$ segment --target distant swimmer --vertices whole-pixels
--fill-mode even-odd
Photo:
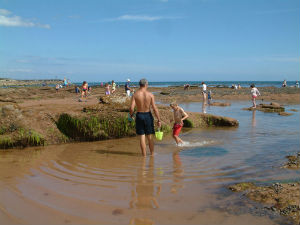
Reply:
[[[171,103],[170,106],[173,110],[174,116],[173,135],[173,137],[175,140],[177,145],[182,144],[183,144],[183,142],[181,138],[179,138],[179,134],[183,126],[183,121],[188,118],[188,114],[180,107],[179,107],[177,103]]]
[[[136,120],[136,132],[138,136],[139,134],[140,140],[140,146],[143,156],[146,156],[146,142],[145,138],[147,137],[149,147],[151,155],[154,156],[154,143],[152,134],[155,134],[154,125],[154,121],[153,117],[151,113],[151,106],[157,119],[157,123],[158,127],[161,127],[160,115],[155,103],[154,95],[147,90],[148,86],[148,81],[145,79],[141,79],[139,82],[140,87],[133,95],[131,99],[130,110],[130,116],[133,118],[135,105],[137,107]]]
[[[252,98],[253,108],[256,108],[256,98],[261,95],[257,88],[256,88],[254,84],[251,84],[250,88],[251,86],[251,94]]]

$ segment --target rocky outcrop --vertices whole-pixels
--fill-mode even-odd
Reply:
[[[36,86],[41,85],[39,86],[45,85],[61,83],[64,81],[60,80],[55,80],[57,79],[49,80],[16,80],[10,79],[6,78],[8,79],[0,79],[0,87],[2,86],[6,87],[13,86]]]
[[[283,112],[279,112],[278,115],[283,116],[288,116],[293,115],[293,113]]]
[[[245,192],[245,195],[252,200],[264,204],[266,209],[274,211],[283,216],[285,216],[295,222],[295,224],[299,224],[300,220],[300,209],[299,205],[300,193],[300,183],[275,183],[270,186],[258,186],[253,183],[239,183],[227,187],[231,190],[235,192]]]
[[[243,110],[248,110],[250,111],[257,110],[265,112],[275,112],[279,113],[280,112],[284,112],[285,110],[285,108],[279,104],[274,102],[269,103],[271,104],[261,104],[257,105],[257,107],[255,108],[251,107],[247,108],[243,108]]]
[[[295,155],[290,155],[285,157],[288,159],[288,162],[285,163],[283,167],[283,168],[292,169],[299,169],[300,167],[300,152],[299,152]]]
[[[213,106],[221,106],[222,107],[231,106],[231,103],[225,102],[213,102],[208,105]]]

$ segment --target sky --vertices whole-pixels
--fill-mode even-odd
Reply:
[[[62,79],[66,77],[74,82],[90,81],[124,81],[128,78],[134,81],[144,77],[151,81],[199,81],[254,80],[263,81],[300,80],[300,0],[294,0],[106,0],[0,0],[0,77],[16,79]]]

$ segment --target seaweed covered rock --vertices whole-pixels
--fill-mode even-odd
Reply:
[[[288,162],[285,163],[283,167],[283,168],[292,169],[299,169],[300,167],[300,152],[299,152],[295,155],[289,155],[285,157],[288,159]]]
[[[0,135],[0,149],[18,148],[20,147],[39,146],[43,146],[46,144],[46,140],[42,137],[42,135],[35,131],[31,129],[30,130],[26,130],[22,128],[21,128],[13,132],[8,134]]]
[[[257,110],[265,112],[275,112],[279,113],[280,112],[284,112],[285,110],[285,108],[277,103],[271,102],[273,103],[267,104],[261,104],[257,105],[257,107],[255,108],[251,107],[247,108],[243,108],[243,110],[248,110],[250,111]]]
[[[235,127],[239,126],[239,122],[235,119],[228,117],[218,116],[210,114],[201,114],[201,117],[204,122],[209,126],[226,126]]]
[[[239,183],[229,186],[228,188],[233,191],[238,192],[245,192],[245,195],[250,199],[254,201],[259,202],[263,204],[266,204],[265,208],[279,213],[280,215],[285,216],[292,220],[298,225],[300,221],[300,209],[299,205],[300,199],[300,183],[275,183],[270,186],[258,186],[252,183]]]
[[[183,122],[183,124],[184,122],[183,127],[192,128],[194,127],[194,123],[189,119],[185,119]]]
[[[90,117],[78,118],[65,113],[60,115],[58,120],[56,122],[57,127],[63,134],[72,139],[78,141],[93,141],[109,139],[114,138],[119,138],[127,136],[131,136],[135,135],[135,125],[134,121],[129,122],[127,117],[111,118],[110,119],[93,116]]]

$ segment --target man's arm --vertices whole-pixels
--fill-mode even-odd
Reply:
[[[135,105],[135,101],[134,94],[131,98],[130,109],[130,115],[132,118],[134,111]]]
[[[151,104],[155,115],[158,120],[158,127],[161,127],[161,122],[159,112],[156,106],[154,97],[155,96],[151,95]]]

